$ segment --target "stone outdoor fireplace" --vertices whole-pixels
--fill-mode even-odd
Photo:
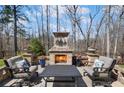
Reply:
[[[54,45],[49,51],[50,61],[49,59],[49,64],[64,64],[67,65],[65,64],[70,65],[72,64],[72,49],[69,48],[68,43],[68,38],[69,32],[53,32],[54,38]]]

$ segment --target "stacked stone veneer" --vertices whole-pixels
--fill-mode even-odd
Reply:
[[[11,77],[11,75],[9,71],[10,70],[5,67],[1,67],[3,68],[0,68],[0,83],[1,83],[5,80]]]

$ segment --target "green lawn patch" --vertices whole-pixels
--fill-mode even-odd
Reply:
[[[0,59],[0,67],[4,66],[4,62],[3,59]]]
[[[119,67],[124,68],[124,65],[119,65]]]

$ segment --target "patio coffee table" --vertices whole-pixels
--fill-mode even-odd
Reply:
[[[78,70],[74,65],[50,65],[46,67],[45,68],[41,74],[41,76],[45,81],[45,87],[47,87],[47,82],[49,82],[49,78],[52,77],[58,77],[56,78],[60,77],[63,78],[67,77],[68,79],[68,77],[73,79],[73,80],[75,83],[75,88],[77,85],[78,78],[82,77],[82,76]],[[53,82],[63,82],[61,80],[57,81],[53,80],[50,81]]]

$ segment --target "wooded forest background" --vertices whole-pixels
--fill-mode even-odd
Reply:
[[[38,38],[41,42],[45,49],[46,53],[47,54],[48,54],[48,50],[53,46],[53,36],[52,32],[58,32],[65,31],[70,32],[69,39],[69,45],[73,50],[74,48],[74,52],[87,52],[88,48],[89,47],[96,48],[98,53],[101,55],[112,56],[110,57],[115,57],[118,55],[123,55],[124,57],[124,6],[102,6],[96,5],[98,6],[93,6],[95,12],[90,11],[90,9],[86,8],[85,7],[85,6],[72,5],[66,6],[57,6],[59,5],[53,6],[49,5],[43,6],[44,5],[38,6],[32,6],[12,5],[7,5],[3,6],[0,6],[0,51],[1,55],[4,54],[4,56],[10,56],[17,55],[19,52],[27,50],[29,42],[32,38]],[[84,16],[84,11],[86,14],[86,16]],[[54,25],[51,23],[54,22]]]

